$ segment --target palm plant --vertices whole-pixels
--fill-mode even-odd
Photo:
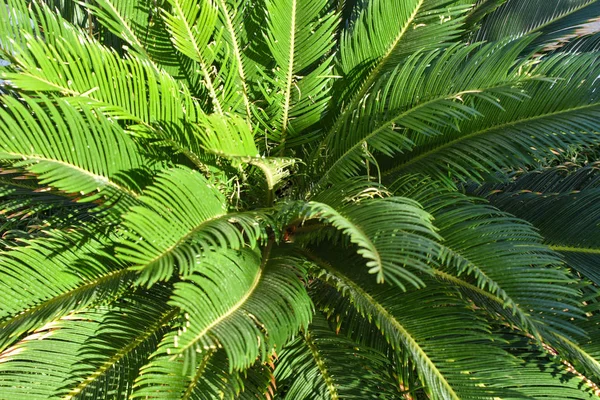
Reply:
[[[600,176],[596,153],[600,139],[600,58],[597,33],[580,27],[600,16],[600,0],[534,0],[122,0],[50,1],[0,0],[0,52],[9,65],[0,65],[0,228],[0,399],[257,399],[589,399],[600,394],[600,230]]]

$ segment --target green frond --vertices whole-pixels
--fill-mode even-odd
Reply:
[[[221,248],[241,249],[246,243],[255,248],[258,241],[266,237],[265,229],[267,216],[259,212],[229,213],[225,196],[198,172],[182,167],[162,172],[156,179],[154,185],[148,187],[139,199],[143,205],[133,207],[124,217],[127,230],[117,250],[118,257],[134,264],[133,270],[142,270],[138,283],[150,285],[160,280],[167,280],[173,275],[176,265],[182,275],[191,274],[203,253]]]
[[[217,4],[211,0],[204,0],[199,3],[189,0],[168,0],[172,10],[163,12],[164,19],[175,46],[182,54],[188,57],[198,65],[203,84],[206,88],[214,112],[221,114],[225,111],[221,96],[216,90],[220,84],[218,74],[212,73],[212,66],[216,59],[219,48],[222,44],[219,35],[209,47],[209,43],[215,34],[219,10]]]
[[[471,5],[452,6],[457,1],[447,0],[417,0],[399,1],[373,1],[364,7],[354,23],[346,29],[341,39],[340,67],[346,76],[359,75],[357,70],[367,70],[364,86],[369,86],[384,74],[403,61],[403,57],[416,51],[426,51],[434,49],[452,41],[459,33],[464,14]]]
[[[454,275],[458,280],[472,283],[502,299],[502,306],[509,309],[517,320],[520,328],[541,340],[540,331],[547,335],[551,332],[583,334],[568,323],[571,318],[582,318],[582,311],[578,310],[579,291],[568,286],[575,281],[566,271],[560,268],[561,261],[551,249],[542,243],[542,237],[528,224],[509,214],[455,192],[449,191],[442,185],[427,179],[407,178],[397,189],[398,193],[416,199],[433,216],[438,232],[444,239],[437,261],[441,270],[438,276],[449,281],[444,272]],[[568,310],[561,313],[557,310]]]
[[[306,329],[279,355],[275,371],[277,381],[278,391],[283,398],[302,400],[307,399],[342,399],[393,398],[401,394],[391,386],[392,379],[384,373],[389,369],[390,360],[383,354],[374,349],[362,346],[345,336],[335,333],[321,314],[316,314],[310,326]]]
[[[581,168],[571,167],[563,165],[546,169],[513,175],[506,183],[485,185],[472,189],[474,194],[487,198],[493,205],[528,221],[538,229],[549,246],[562,254],[567,265],[596,284],[600,286],[600,273],[597,267],[600,257],[600,235],[596,234],[600,220],[600,210],[597,205],[600,194],[600,176],[596,163]]]
[[[35,400],[46,400],[57,397],[61,387],[69,382],[71,372],[81,360],[79,352],[84,348],[87,341],[99,327],[98,314],[72,314],[39,326],[36,331],[25,337],[16,345],[0,353],[0,373],[3,377],[0,381],[0,399],[5,400],[24,398]]]
[[[55,232],[53,236],[29,242],[26,246],[17,247],[0,255],[0,285],[1,289],[0,304],[0,350],[19,339],[22,334],[36,329],[54,319],[76,310],[81,310],[92,305],[108,301],[119,295],[132,284],[133,274],[129,272],[103,248],[102,243],[97,241],[85,242],[87,238],[79,237],[83,242],[78,249],[71,249],[69,240],[76,241],[77,237],[74,233],[68,236]]]
[[[27,3],[19,0],[2,0],[0,3],[0,53],[3,59],[6,54],[10,54],[19,46],[23,44],[25,35],[41,37],[40,32],[36,24],[31,22],[33,14],[29,8]]]
[[[9,174],[5,172],[0,178],[0,221],[7,224],[0,229],[0,235],[4,234],[6,230],[22,228],[29,232],[40,234],[45,230],[58,228],[62,229],[68,226],[77,226],[83,223],[92,223],[99,215],[95,211],[95,204],[74,202],[69,196],[61,195],[62,193],[39,187],[34,179],[14,179],[18,177],[25,178],[24,176],[16,174]]]
[[[339,84],[339,96],[335,103],[341,106],[334,124],[328,131],[327,139],[342,132],[341,126],[349,120],[354,112],[370,91],[373,84],[385,78],[388,73],[405,62],[404,58],[414,52],[426,52],[449,45],[459,34],[463,17],[470,5],[452,6],[453,1],[445,0],[396,0],[392,1],[380,0],[367,3],[360,10],[356,21],[349,25],[340,37],[340,53],[338,67],[344,77]]]
[[[137,151],[136,146],[120,127],[102,115],[95,113],[92,108],[81,105],[79,110],[73,109],[66,100],[41,97],[40,101],[24,96],[21,101],[2,95],[0,113],[0,139],[2,143],[0,151],[0,158],[10,162],[12,167],[28,171],[37,177],[41,185],[49,186],[64,192],[86,196],[85,201],[90,201],[102,198],[120,197],[127,205],[135,202],[136,190],[127,186],[126,174],[144,168],[144,161]]]
[[[329,149],[324,151],[326,171],[322,179],[341,180],[358,173],[374,154],[391,157],[417,147],[420,136],[436,138],[448,130],[456,130],[460,122],[482,115],[472,101],[478,99],[499,110],[501,103],[507,98],[521,98],[525,96],[520,86],[535,77],[540,78],[542,74],[531,74],[529,62],[517,60],[531,39],[524,40],[490,44],[482,47],[478,44],[467,46],[453,46],[444,51],[418,52],[408,57],[375,86],[348,118],[339,125],[344,134],[336,134],[326,138],[322,145]]]
[[[223,350],[208,350],[201,357],[197,357],[195,367],[187,376],[184,372],[184,361],[180,358],[174,360],[170,354],[176,332],[165,336],[155,353],[151,357],[149,362],[142,367],[133,387],[132,399],[144,399],[177,400],[182,399],[186,400],[241,399],[252,399],[261,398],[273,390],[271,387],[273,379],[271,370],[268,366],[258,363],[243,371],[230,371],[228,360],[226,354]]]
[[[481,314],[477,312],[455,297],[429,282],[425,289],[416,290],[400,298],[388,287],[378,287],[355,283],[363,281],[346,267],[334,268],[331,263],[320,261],[320,279],[332,286],[330,291],[320,290],[317,305],[338,318],[352,318],[348,308],[354,308],[377,328],[394,348],[402,348],[409,353],[428,394],[434,398],[458,398],[462,399],[479,398],[545,398],[553,396],[552,387],[563,387],[566,391],[554,398],[558,399],[565,394],[574,398],[595,398],[591,390],[581,390],[585,383],[563,366],[539,355],[540,360],[533,360],[511,348],[500,333],[491,333]],[[463,312],[469,315],[469,324],[464,324],[466,316],[459,316]],[[511,384],[499,383],[508,378]],[[433,306],[439,300],[443,306]],[[336,265],[344,265],[340,261],[336,259]],[[454,324],[449,321],[456,318]]]
[[[345,200],[343,204],[327,203],[330,198],[340,199],[339,193],[345,189],[352,191],[350,186],[339,185],[325,191],[314,197],[314,201],[292,203],[285,206],[283,213],[290,222],[297,223],[301,227],[304,222],[313,219],[318,220],[332,226],[348,237],[351,243],[357,244],[356,252],[364,258],[369,273],[376,274],[376,282],[389,281],[406,291],[405,283],[418,287],[422,286],[424,282],[418,277],[417,272],[431,273],[430,263],[433,254],[440,250],[436,241],[439,237],[431,222],[431,216],[421,208],[417,202],[404,197],[390,197],[378,199],[357,197]],[[366,196],[373,195],[373,191],[362,194]]]
[[[114,118],[128,122],[131,130],[152,131],[152,124],[157,121],[178,123],[182,120],[195,121],[202,112],[199,103],[193,99],[188,88],[180,83],[167,73],[154,67],[146,60],[135,57],[122,58],[116,51],[103,45],[91,37],[84,31],[67,23],[51,13],[47,9],[36,6],[35,18],[44,28],[45,41],[42,42],[30,35],[25,35],[23,45],[17,48],[10,57],[11,65],[15,72],[2,74],[1,77],[17,90],[32,93],[48,92],[63,96],[78,106],[82,103],[95,108]]]
[[[550,8],[542,1],[538,0],[522,1],[508,0],[483,20],[480,28],[477,32],[474,41],[493,41],[508,37],[518,37],[534,33],[542,33],[535,41],[536,45],[551,44],[575,31],[584,24],[593,21],[600,11],[600,4],[595,0],[555,0]]]
[[[152,67],[158,70],[160,67],[153,61],[148,48],[148,34],[153,33],[152,37],[156,38],[158,31],[153,29],[150,33],[151,28],[150,23],[155,23],[154,20],[161,17],[153,14],[159,11],[150,0],[99,0],[92,2],[87,2],[83,3],[85,7],[97,20],[100,26],[122,40],[117,46],[110,47],[121,47],[129,53],[133,53],[138,57],[151,63]],[[157,44],[161,42],[156,42],[152,44]],[[164,46],[164,40],[162,46]]]
[[[244,119],[235,115],[219,115],[213,114],[200,119],[200,123],[192,129],[194,138],[189,141],[197,140],[200,148],[209,153],[232,161],[232,166],[239,167],[242,163],[258,167],[263,173],[266,180],[267,191],[272,191],[276,185],[289,175],[288,167],[293,166],[296,162],[294,158],[272,157],[261,156],[255,143],[254,134]]]
[[[455,180],[470,180],[481,181],[483,176],[507,168],[516,168],[532,164],[537,160],[551,158],[572,148],[594,146],[598,141],[598,127],[596,115],[599,109],[597,90],[598,55],[590,53],[578,55],[558,55],[547,59],[531,70],[530,74],[556,78],[553,83],[547,81],[534,81],[523,84],[522,88],[527,95],[526,99],[506,99],[501,102],[502,108],[488,101],[481,101],[473,106],[483,116],[459,122],[456,129],[445,129],[441,135],[428,137],[418,134],[408,136],[415,142],[414,150],[397,157],[393,162],[397,165],[383,172],[383,178],[388,182],[401,174],[417,172],[444,179],[451,173]]]
[[[282,152],[288,138],[292,141],[294,136],[300,135],[304,130],[318,123],[326,110],[332,72],[332,58],[328,56],[334,45],[333,41],[334,33],[338,20],[328,0],[295,0],[269,1],[265,2],[268,17],[267,44],[276,64],[269,75],[274,75],[268,78],[269,85],[265,91],[266,99],[269,106],[267,111],[272,117],[270,138],[279,144]]]
[[[134,55],[138,59],[145,60],[147,65],[156,71],[163,70],[179,80],[185,81],[192,92],[197,86],[197,80],[189,66],[181,62],[180,55],[174,46],[160,13],[159,5],[166,8],[166,3],[152,0],[103,0],[99,1],[88,1],[76,3],[82,6],[93,26],[86,25],[86,29],[89,34],[105,45],[114,49],[120,54]],[[61,10],[60,14],[65,18],[65,13]],[[68,5],[62,8],[70,8]]]
[[[507,0],[479,0],[469,12],[465,19],[465,23],[467,32],[474,30],[483,18],[494,11],[499,7],[504,4]],[[466,4],[473,2],[469,0],[465,0]]]
[[[194,365],[194,358],[199,357],[209,349],[223,348],[228,355],[230,370],[243,370],[251,366],[258,359],[264,361],[276,350],[282,348],[297,331],[309,323],[312,316],[312,304],[303,285],[304,272],[300,260],[284,255],[271,254],[268,247],[261,258],[252,250],[219,252],[206,256],[194,273],[186,277],[184,281],[175,284],[175,290],[169,304],[179,307],[185,314],[186,320],[185,325],[174,339],[173,358],[185,356],[185,362]]]
[[[156,285],[151,290],[128,294],[112,304],[105,310],[100,310],[99,326],[86,342],[86,346],[78,352],[79,361],[72,369],[69,379],[69,383],[60,388],[60,396],[64,399],[104,398],[127,399],[132,390],[132,383],[138,375],[140,368],[155,350],[161,338],[168,330],[168,325],[178,316],[178,310],[168,307],[167,302],[168,291]]]
[[[502,391],[489,388],[487,383],[502,377],[514,362],[511,357],[495,345],[483,319],[465,306],[463,302],[447,293],[433,282],[428,281],[425,288],[411,291],[399,297],[396,289],[388,285],[371,285],[344,266],[344,273],[327,262],[320,262],[321,271],[318,278],[332,286],[336,291],[320,290],[320,297],[317,301],[318,306],[343,319],[347,308],[352,307],[374,324],[394,349],[405,349],[410,355],[422,380],[434,398],[461,399],[501,396]]]
[[[217,0],[217,5],[219,9],[220,24],[224,27],[219,31],[222,35],[222,40],[228,45],[223,47],[226,53],[229,51],[233,54],[228,60],[230,69],[235,71],[231,78],[232,92],[240,91],[240,96],[242,97],[246,120],[250,125],[254,106],[251,102],[248,74],[248,59],[244,52],[246,46],[248,46],[248,35],[243,26],[244,26],[245,8],[250,6],[243,0]]]
[[[516,391],[521,395],[512,397],[508,396],[504,398],[516,400],[524,398],[561,400],[566,399],[597,399],[600,394],[598,388],[594,383],[578,373],[569,363],[561,363],[551,351],[543,351],[527,337],[517,334],[508,333],[502,338],[506,340],[505,349],[519,358],[520,360],[513,371],[510,383],[501,385],[507,389]],[[497,384],[493,386],[501,386]]]

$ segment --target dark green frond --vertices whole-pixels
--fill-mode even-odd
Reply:
[[[535,81],[524,84],[522,88],[527,95],[527,99],[507,99],[500,102],[502,109],[493,103],[479,101],[474,107],[483,116],[457,123],[458,130],[445,130],[442,135],[427,137],[417,134],[409,136],[415,143],[414,150],[396,158],[393,162],[398,164],[383,173],[384,179],[389,180],[401,174],[418,172],[444,179],[450,174],[457,180],[481,180],[484,175],[506,168],[513,168],[533,164],[536,160],[552,158],[555,153],[563,153],[572,148],[595,146],[599,139],[597,135],[599,128],[596,115],[600,109],[600,100],[597,95],[599,82],[596,78],[599,66],[597,54],[580,55],[560,55],[547,59],[532,70],[531,74],[557,78],[554,83],[546,81]]]
[[[546,2],[538,0],[521,1],[515,0],[508,0],[483,20],[480,29],[475,36],[475,40],[493,41],[508,37],[518,37],[537,32],[542,33],[536,40],[536,44],[549,44],[567,35],[585,23],[590,22],[597,16],[600,9],[600,3],[596,0],[554,0],[552,5],[548,6]]]
[[[375,167],[380,180],[382,176],[374,156],[393,157],[408,150],[418,149],[423,136],[434,142],[444,132],[458,130],[460,122],[482,115],[474,104],[475,99],[500,111],[502,102],[508,98],[522,99],[525,95],[521,88],[524,83],[542,75],[531,72],[529,64],[518,60],[519,55],[531,39],[487,45],[454,46],[443,51],[419,52],[408,57],[383,80],[379,81],[351,115],[339,125],[344,134],[331,134],[324,142],[319,154],[325,157],[325,173],[323,179],[342,180],[361,171],[365,163],[373,162],[371,174],[375,175]]]
[[[98,398],[127,399],[132,391],[132,383],[138,375],[140,367],[145,364],[149,356],[153,353],[162,337],[168,330],[168,326],[178,315],[178,310],[167,305],[168,291],[156,285],[151,290],[134,293],[123,297],[110,305],[98,320],[100,324],[93,336],[86,341],[86,346],[79,350],[79,362],[71,368],[70,382],[61,388],[60,395],[62,399],[84,399],[89,397]]]
[[[598,208],[600,192],[600,176],[596,164],[580,168],[562,166],[516,175],[504,184],[491,184],[472,189],[475,194],[487,198],[493,205],[528,221],[538,228],[551,248],[561,253],[569,266],[600,286],[600,271],[597,266],[600,261],[600,235],[598,235],[598,227],[600,223],[600,209]]]
[[[345,399],[392,398],[401,394],[390,385],[392,381],[386,374],[390,361],[384,354],[355,342],[346,336],[335,333],[322,315],[316,314],[310,326],[301,333],[279,356],[275,372],[279,392],[283,398],[302,400],[307,399]]]

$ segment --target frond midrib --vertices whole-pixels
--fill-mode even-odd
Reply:
[[[286,74],[286,83],[284,94],[284,101],[282,115],[282,129],[280,147],[281,145],[281,154],[283,154],[285,148],[285,144],[288,128],[288,117],[290,108],[291,96],[291,92],[293,81],[294,64],[295,62],[294,58],[295,54],[296,16],[297,0],[292,0],[292,6],[290,36],[290,47],[288,55],[289,58],[288,63],[288,68]]]
[[[226,319],[243,306],[254,293],[257,288],[258,287],[264,272],[265,267],[270,254],[271,246],[270,243],[264,252],[260,267],[258,268],[252,283],[244,295],[225,313],[214,320],[184,346],[180,348],[179,352],[182,353],[189,349],[193,346],[213,328]]]
[[[221,104],[219,100],[212,80],[205,61],[203,57],[202,53],[195,39],[190,26],[185,16],[184,10],[181,7],[180,0],[173,1],[174,2],[181,21],[185,26],[188,37],[191,43],[193,44],[194,50],[200,62],[199,62],[204,80],[205,85],[206,85],[215,108],[217,113],[223,115],[223,110]]]
[[[338,117],[335,123],[327,134],[323,142],[323,143],[327,143],[333,135],[335,135],[349,112],[353,112],[356,108],[358,104],[370,88],[377,78],[379,72],[383,67],[391,56],[395,48],[404,36],[409,27],[415,19],[425,0],[419,0],[419,2],[405,24],[400,31],[384,55],[377,61],[377,65],[373,68],[363,83],[359,92],[355,94],[347,106]]]
[[[159,319],[147,329],[112,356],[104,363],[64,397],[64,400],[71,400],[102,375],[111,367],[116,364],[144,342],[171,320],[179,313],[179,309],[175,307],[168,311],[163,313]]]
[[[112,187],[120,192],[126,194],[134,199],[138,197],[138,194],[115,183],[105,176],[92,173],[92,172],[75,165],[62,160],[59,160],[43,156],[37,155],[29,155],[25,154],[6,151],[0,151],[0,154],[6,154],[23,159],[39,161],[56,163],[78,171],[93,178],[96,182],[101,181],[104,185]]]
[[[552,18],[548,19],[547,21],[542,24],[531,30],[526,32],[525,34],[530,34],[538,31],[556,22],[557,21],[577,12],[589,6],[597,0],[589,0],[588,2],[583,4],[579,6],[575,6],[572,10],[563,14],[562,14],[557,18],[552,19]]]
[[[573,252],[587,254],[593,254],[600,255],[600,248],[588,247],[579,247],[571,245],[549,245],[550,248],[555,251],[562,252]]]
[[[457,138],[414,157],[406,162],[383,172],[382,176],[384,177],[395,174],[409,166],[444,149],[461,142],[465,141],[492,131],[501,130],[512,126],[530,122],[549,117],[557,116],[563,114],[585,110],[600,106],[600,102],[597,102],[558,111],[541,114],[531,117],[527,117],[512,121],[488,127]]]
[[[304,333],[303,333],[302,337],[310,352],[312,357],[327,388],[331,400],[338,400],[339,398],[338,392],[334,382],[333,378],[327,369],[325,361],[321,356],[316,344],[313,339],[308,330]]]
[[[80,286],[78,286],[65,292],[46,300],[39,304],[9,319],[0,322],[0,332],[8,326],[13,324],[17,321],[27,319],[29,316],[53,303],[60,303],[63,299],[71,297],[78,292],[84,291],[101,284],[105,281],[114,279],[118,279],[132,272],[126,269],[120,269],[122,270],[113,271],[98,277],[91,281],[87,282]]]
[[[242,94],[246,110],[247,118],[246,118],[249,125],[251,124],[252,114],[250,106],[247,83],[242,60],[239,41],[234,28],[225,0],[218,0],[223,12],[225,19],[227,28],[231,36],[233,44],[233,51],[237,64],[238,75],[239,75],[242,88]]]
[[[216,352],[216,349],[209,349],[206,353],[201,362],[199,366],[196,367],[196,371],[185,392],[182,397],[182,400],[186,400],[190,399],[193,394],[196,387],[202,377],[207,366],[210,361]]]

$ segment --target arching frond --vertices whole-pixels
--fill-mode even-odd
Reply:
[[[47,185],[68,193],[86,195],[86,202],[102,197],[109,198],[119,198],[127,204],[135,203],[136,190],[129,187],[126,175],[144,167],[144,161],[137,151],[134,143],[119,126],[90,108],[82,105],[80,110],[73,109],[66,100],[41,97],[41,102],[26,96],[20,101],[4,95],[0,100],[3,106],[0,110],[0,136],[2,143],[0,151],[0,158],[11,162],[13,167],[25,170],[36,175],[41,185]]]
[[[598,199],[600,195],[600,176],[596,164],[580,168],[569,167],[565,165],[516,175],[506,183],[484,185],[478,188],[472,188],[475,194],[485,197],[495,206],[530,222],[538,229],[551,248],[561,253],[569,266],[596,284],[600,286],[600,272],[597,267],[600,260],[600,236],[596,233],[600,222],[600,209],[598,209]]]
[[[458,122],[458,130],[445,130],[441,136],[427,137],[418,134],[409,136],[415,143],[414,150],[396,158],[393,162],[398,165],[383,173],[384,179],[391,180],[398,175],[413,172],[423,173],[443,179],[450,173],[457,180],[482,180],[482,176],[506,168],[517,168],[543,158],[547,159],[572,147],[587,147],[599,142],[596,114],[600,106],[597,91],[598,54],[576,55],[558,55],[540,63],[531,73],[551,77],[563,77],[552,84],[546,81],[529,82],[522,87],[528,95],[527,99],[507,99],[501,103],[502,109],[491,103],[480,102],[474,106],[484,117]]]
[[[35,22],[42,24],[45,38],[43,42],[30,35],[24,37],[25,42],[11,54],[11,67],[17,72],[11,73],[3,73],[2,77],[18,90],[30,93],[49,92],[62,95],[75,104],[85,103],[117,119],[128,121],[131,130],[152,131],[152,123],[159,121],[170,123],[178,123],[182,120],[195,121],[202,111],[198,102],[192,98],[190,90],[164,71],[155,68],[146,60],[135,57],[123,58],[113,49],[108,48],[92,38],[84,31],[67,23],[58,16],[36,5]]]
[[[105,251],[102,243],[97,241],[85,242],[78,248],[71,248],[69,240],[77,241],[77,236],[72,234],[67,238],[64,234],[54,233],[54,237],[40,239],[33,241],[26,246],[18,247],[0,255],[0,310],[0,350],[20,339],[22,334],[36,329],[50,321],[76,310],[81,310],[91,305],[108,301],[121,294],[132,283],[133,275]]]
[[[127,230],[124,234],[125,238],[117,249],[118,257],[134,264],[134,269],[142,271],[138,283],[151,285],[160,280],[167,280],[172,276],[176,265],[182,274],[188,275],[199,262],[203,253],[218,248],[227,248],[240,249],[246,243],[253,247],[266,236],[265,229],[266,214],[258,212],[228,213],[226,198],[198,172],[180,166],[158,175],[154,185],[147,188],[139,200],[144,205],[134,207],[124,217]]]
[[[184,361],[180,359],[173,359],[169,353],[174,345],[173,340],[176,334],[169,334],[163,339],[156,352],[152,355],[148,364],[142,367],[133,387],[133,392],[131,398],[175,400],[184,399],[204,400],[221,399],[253,399],[260,398],[273,391],[271,386],[273,381],[272,370],[268,366],[258,363],[243,371],[231,371],[226,354],[223,350],[209,350],[196,359],[196,364],[187,376],[184,372]]]
[[[86,341],[91,337],[99,326],[98,316],[93,314],[73,314],[39,326],[36,331],[24,338],[15,346],[0,353],[0,372],[3,378],[0,382],[0,397],[4,400],[26,397],[33,400],[46,400],[50,398],[56,398],[62,386],[68,383],[72,369],[80,362],[80,352],[85,346]]]
[[[490,339],[486,324],[458,300],[447,294],[430,281],[425,288],[412,291],[402,297],[402,301],[398,301],[397,290],[389,285],[377,286],[357,284],[361,280],[335,269],[328,263],[321,263],[321,267],[326,267],[318,277],[336,288],[335,292],[321,291],[322,296],[318,304],[343,318],[346,309],[351,304],[365,317],[372,321],[395,349],[405,348],[410,354],[422,379],[435,398],[462,399],[478,398],[480,396],[500,396],[501,391],[488,388],[485,382],[496,375],[497,380],[503,374],[502,370],[512,364],[512,359],[500,349],[496,347]],[[468,326],[460,322],[467,314],[469,322]],[[478,368],[482,363],[487,365],[487,369]],[[493,366],[489,362],[490,358],[495,360]]]
[[[439,237],[431,223],[430,215],[422,210],[419,204],[407,198],[399,197],[391,197],[379,199],[369,199],[351,198],[341,202],[340,191],[346,190],[353,191],[350,185],[339,185],[325,191],[316,196],[314,201],[291,203],[284,210],[287,219],[301,225],[305,221],[313,219],[321,221],[334,227],[346,236],[353,243],[357,245],[357,253],[365,259],[369,273],[376,274],[377,282],[389,281],[406,291],[405,283],[418,287],[424,285],[417,272],[430,273],[429,260],[439,250],[436,241]]]
[[[374,157],[371,153],[392,157],[416,146],[419,136],[436,137],[446,130],[455,130],[459,122],[481,115],[472,102],[476,98],[500,109],[501,102],[508,98],[519,98],[525,96],[519,86],[533,78],[528,63],[517,60],[530,39],[518,41],[487,45],[455,46],[441,52],[416,53],[408,57],[392,71],[385,79],[378,82],[370,93],[340,126],[344,134],[329,135],[322,144],[329,150],[324,150],[326,171],[323,179],[341,180],[348,176],[356,175],[365,160]]]
[[[161,338],[168,330],[168,325],[178,316],[178,310],[168,306],[166,301],[168,292],[156,284],[151,290],[128,294],[110,305],[106,311],[100,310],[99,326],[78,353],[79,361],[72,369],[68,380],[60,391],[61,398],[65,399],[87,398],[85,397],[126,399],[132,391],[132,383],[138,375],[140,368],[156,348]]]
[[[416,199],[432,214],[440,235],[444,238],[439,258],[440,278],[452,281],[445,273],[455,276],[461,281],[469,282],[469,275],[472,283],[502,299],[502,306],[512,311],[521,329],[541,339],[541,331],[547,336],[552,332],[568,333],[579,332],[568,322],[572,317],[581,318],[582,312],[578,311],[579,293],[576,289],[567,287],[575,281],[560,267],[561,261],[551,249],[542,244],[542,237],[529,225],[511,215],[457,193],[446,190],[443,185],[424,179],[407,179],[397,189],[399,193]],[[559,310],[566,310],[563,315]]]
[[[3,0],[0,3],[0,53],[4,59],[5,54],[11,54],[15,48],[23,44],[25,35],[28,34],[32,36],[40,36],[40,32],[36,24],[32,20],[32,13],[25,2],[18,0]]]
[[[330,291],[322,290],[317,304],[342,320],[351,306],[375,325],[393,347],[402,348],[409,352],[421,379],[433,398],[475,399],[483,397],[518,398],[536,398],[539,393],[545,399],[549,389],[536,393],[540,387],[547,385],[551,387],[561,384],[561,380],[555,378],[553,373],[541,373],[532,380],[527,374],[536,370],[534,366],[520,377],[518,373],[520,361],[508,352],[500,336],[489,332],[487,325],[481,315],[468,307],[461,301],[431,282],[423,289],[415,290],[399,299],[392,288],[369,285],[337,260],[335,269],[331,263],[321,260],[318,264],[322,268],[319,277],[333,287]],[[583,384],[581,379],[563,370],[563,378],[570,389],[568,393],[576,398],[593,398],[593,393],[575,390]],[[501,386],[494,383],[504,379],[505,373],[514,369],[518,372],[509,377],[514,384]],[[469,315],[469,324],[465,325],[461,316],[463,312]],[[557,372],[562,368],[554,363]],[[434,306],[439,300],[441,306]]]
[[[551,43],[596,17],[600,9],[600,4],[595,0],[555,0],[550,8],[543,1],[533,0],[525,2],[516,0],[507,0],[504,4],[489,15],[484,20],[480,29],[475,36],[475,40],[492,41],[507,37],[518,37],[537,32],[543,33],[536,41],[537,44],[546,44]]]
[[[300,260],[288,257],[271,254],[268,246],[261,260],[255,252],[248,250],[237,252],[217,252],[206,257],[194,273],[181,282],[177,283],[170,303],[186,313],[186,325],[174,339],[172,353],[180,357],[185,355],[185,362],[194,364],[194,359],[211,348],[223,348],[228,355],[230,370],[243,370],[253,365],[257,358],[264,361],[277,349],[282,348],[297,331],[309,323],[312,315],[312,304],[302,283],[304,273]]]

